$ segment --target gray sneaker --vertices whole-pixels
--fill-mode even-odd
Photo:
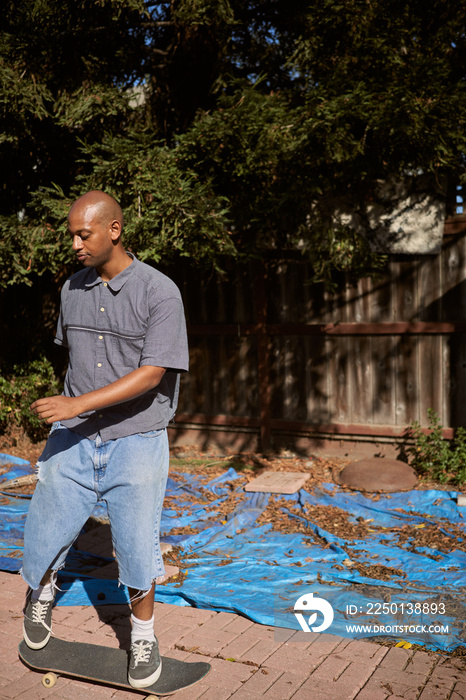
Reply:
[[[144,688],[154,684],[161,674],[162,664],[159,652],[157,640],[151,642],[146,640],[136,640],[131,646],[128,676],[128,680],[131,686],[135,688]]]
[[[37,650],[43,648],[48,642],[51,636],[52,612],[54,601],[36,601],[31,599],[31,591],[27,595],[25,610],[24,610],[23,633],[26,644],[31,648]]]

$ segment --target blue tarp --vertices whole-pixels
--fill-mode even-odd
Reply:
[[[20,569],[22,555],[24,525],[26,518],[30,499],[14,497],[7,490],[2,491],[0,482],[0,570],[16,572]],[[0,468],[6,465],[13,465],[4,475],[0,475],[0,480],[10,480],[33,473],[30,463],[25,460],[10,455],[0,454]]]
[[[334,616],[326,632],[352,638],[385,637],[401,639],[436,649],[449,650],[466,644],[463,626],[466,619],[465,593],[466,535],[462,509],[456,505],[456,492],[432,490],[381,495],[374,499],[326,483],[310,492],[303,489],[291,496],[283,497],[282,508],[302,531],[286,532],[274,531],[270,523],[259,526],[256,521],[269,503],[269,494],[244,492],[244,478],[231,469],[209,483],[189,473],[168,480],[166,505],[162,518],[162,539],[178,547],[186,578],[157,587],[156,601],[239,613],[257,622],[278,627],[311,629],[322,625],[324,607],[330,603]],[[98,566],[97,557],[72,550],[60,579],[59,604],[68,605],[126,602],[126,594],[116,581],[97,580],[82,573]],[[14,572],[20,569],[21,536],[28,500],[9,497],[2,505],[2,540],[0,544],[0,567]],[[364,539],[345,539],[319,525],[311,517],[317,506],[335,507],[344,512],[349,523],[365,522]],[[400,542],[400,533],[411,533],[432,527],[454,547],[443,546],[441,552],[415,543],[408,535]],[[221,504],[233,494],[239,496],[236,508],[223,520]],[[8,475],[11,479],[28,466],[4,455],[19,465]],[[294,608],[296,601],[304,596],[308,611]],[[295,612],[304,613],[300,622]]]

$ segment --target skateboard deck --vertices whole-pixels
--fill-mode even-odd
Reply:
[[[33,670],[47,672],[118,687],[149,695],[168,695],[196,683],[206,676],[211,667],[207,662],[185,662],[162,656],[162,671],[158,680],[151,686],[139,689],[131,686],[127,680],[128,653],[123,650],[92,644],[66,641],[52,637],[44,648],[39,650],[30,649],[23,639],[19,646],[19,655],[22,661]],[[50,676],[48,686],[52,686],[57,678]]]

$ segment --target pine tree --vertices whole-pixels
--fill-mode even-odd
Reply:
[[[0,286],[31,280],[47,271],[60,276],[70,271],[70,254],[63,240],[67,207],[74,198],[90,188],[104,188],[121,200],[126,219],[126,242],[143,259],[172,259],[180,254],[211,268],[221,269],[226,257],[266,255],[269,250],[294,251],[310,256],[321,277],[331,277],[334,269],[349,269],[360,275],[370,270],[374,260],[357,231],[333,226],[326,207],[329,196],[343,197],[355,206],[371,200],[377,181],[423,173],[434,183],[464,178],[466,96],[465,91],[466,7],[459,0],[401,3],[396,0],[255,0],[178,0],[145,3],[141,0],[25,0],[19,4],[10,0],[1,9],[0,33]]]

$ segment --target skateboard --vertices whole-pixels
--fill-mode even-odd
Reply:
[[[150,700],[159,695],[168,695],[199,682],[210,670],[210,664],[203,662],[185,662],[162,656],[162,672],[158,680],[151,686],[139,689],[131,686],[127,679],[128,653],[123,650],[92,644],[66,641],[52,637],[43,649],[37,650],[30,649],[23,639],[19,646],[19,655],[22,661],[33,670],[46,672],[42,680],[43,686],[50,688],[54,686],[60,674],[74,678],[122,688],[146,695],[146,699]]]

